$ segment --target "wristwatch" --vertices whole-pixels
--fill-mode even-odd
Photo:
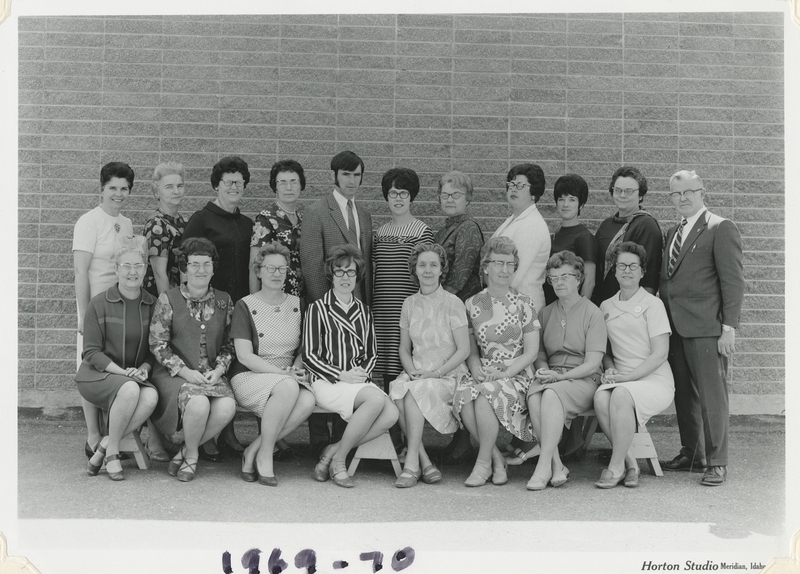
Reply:
[[[725,332],[735,331],[736,330],[732,327],[724,324],[722,324],[722,330]]]

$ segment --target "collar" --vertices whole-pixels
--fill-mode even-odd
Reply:
[[[239,218],[241,214],[238,206],[233,213],[227,211],[216,205],[213,201],[209,201],[204,208],[221,217],[231,219],[235,219]]]
[[[195,298],[189,293],[188,289],[185,284],[181,284],[180,289],[181,295],[186,299],[193,302],[203,302],[213,297],[214,295],[214,289],[209,286],[207,294],[199,298]]]
[[[704,206],[695,214],[693,216],[686,218],[687,222],[685,229],[691,230],[697,222],[700,217],[704,215],[707,210]],[[677,224],[680,225],[680,220]]]
[[[441,282],[438,287],[432,292],[428,294],[424,294],[420,291],[418,291],[418,294],[422,297],[431,297],[431,298],[440,296],[444,290],[441,284]]]
[[[514,218],[513,213],[511,217],[514,221],[518,221],[527,217],[531,215],[538,210],[536,201],[530,207],[523,211],[520,215]]]
[[[121,302],[125,300],[119,291],[118,284],[115,284],[105,292],[105,297],[108,302]],[[142,287],[140,290],[140,295],[139,297],[142,304],[149,305],[153,305],[156,300],[153,296]]]
[[[158,213],[169,222],[174,224],[178,221],[183,219],[179,212],[175,217],[163,211],[159,208],[156,208],[156,212]]]
[[[348,199],[342,194],[338,190],[334,189],[333,194],[332,194],[337,203],[342,211],[346,210]],[[352,201],[355,208],[355,199],[350,201]]]

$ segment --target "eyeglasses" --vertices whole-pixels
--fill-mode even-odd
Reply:
[[[244,189],[244,180],[224,180],[224,179],[219,182],[226,188],[234,187],[238,189]]]
[[[627,189],[615,187],[614,186],[613,191],[614,195],[621,196],[629,196],[638,195],[639,188],[627,188]]]
[[[145,267],[145,263],[140,263],[134,264],[124,263],[117,266],[127,273],[130,273],[133,269],[140,273]]]
[[[276,182],[276,187],[287,188],[296,186],[300,186],[300,182],[299,179],[293,179],[291,180],[281,180]]]
[[[405,190],[400,190],[402,191],[389,191],[387,196],[391,199],[406,199],[410,197],[410,192]]]
[[[507,269],[513,272],[516,268],[517,264],[513,261],[509,262],[498,260],[489,260],[486,264],[491,265],[498,271],[502,271],[503,269]]]
[[[444,201],[451,199],[456,201],[460,199],[466,195],[463,192],[457,191],[450,193],[441,192],[440,195],[441,200]]]
[[[194,272],[196,272],[201,268],[206,271],[213,270],[214,265],[212,261],[208,261],[203,263],[195,262],[187,263],[186,267]]]
[[[633,271],[637,270],[642,266],[638,263],[625,264],[620,262],[616,264],[616,269],[620,271],[624,271],[627,269],[631,269],[629,270]]]
[[[549,275],[545,278],[549,284],[552,285],[559,283],[565,282],[567,277],[573,277],[578,278],[578,274],[574,273],[565,273],[567,274],[557,275],[559,276]]]
[[[524,189],[526,188],[524,187],[530,187],[532,186],[528,183],[520,182],[515,182],[511,181],[513,182],[507,182],[506,185],[507,190],[511,191],[509,190],[515,189],[520,191]]]
[[[281,266],[267,265],[263,265],[259,268],[266,270],[268,274],[273,274],[277,271],[280,274],[285,274],[289,267],[285,265]]]
[[[350,270],[338,269],[333,270],[333,275],[340,278],[346,275],[351,278],[356,277],[357,273],[357,270],[349,269]]]
[[[672,200],[679,200],[682,198],[687,200],[691,198],[693,193],[700,191],[704,191],[704,188],[701,188],[693,190],[686,190],[682,192],[672,192],[669,194]]]

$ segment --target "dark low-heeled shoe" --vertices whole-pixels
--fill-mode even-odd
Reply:
[[[208,453],[205,449],[203,445],[201,445],[198,450],[200,459],[210,462],[215,463],[226,462],[226,457],[221,451],[216,453]]]
[[[84,451],[87,458],[91,458],[94,455],[95,451],[89,444],[88,439],[85,444]]]
[[[177,476],[177,474],[183,462],[185,455],[184,450],[184,446],[181,446],[178,453],[175,456],[170,462],[168,466],[168,474],[173,477]]]
[[[245,456],[243,452],[242,457],[242,468],[240,476],[244,481],[249,482],[254,482],[258,481],[258,476],[256,470],[246,471],[245,468]]]
[[[100,465],[95,465],[91,463],[91,457],[87,464],[87,472],[89,476],[97,476],[103,465],[105,460],[106,448],[98,444],[97,452],[100,452],[104,457]]]
[[[273,461],[282,462],[286,462],[294,460],[300,456],[296,452],[293,448],[289,447],[284,449],[278,448],[273,453]]]
[[[114,481],[121,481],[125,479],[122,469],[118,472],[112,472],[108,470],[108,462],[119,461],[121,466],[121,458],[119,454],[112,454],[105,457],[106,468],[109,478]]]
[[[220,452],[234,457],[238,457],[240,455],[245,451],[243,447],[238,448],[232,445],[225,440],[221,438],[217,442],[217,446]]]
[[[314,471],[314,479],[322,483],[330,479],[330,467],[332,456],[330,452],[333,445],[328,445],[324,450],[319,461],[316,465]]]

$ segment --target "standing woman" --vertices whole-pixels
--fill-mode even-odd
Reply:
[[[524,163],[512,167],[507,175],[506,196],[513,213],[494,233],[493,237],[509,237],[514,243],[519,253],[519,266],[516,271],[511,287],[531,298],[537,313],[544,307],[545,299],[543,289],[545,278],[545,267],[550,253],[551,241],[548,228],[536,205],[545,191],[545,176],[540,166],[530,163]]]
[[[85,333],[82,363],[75,378],[78,390],[83,398],[102,410],[108,429],[108,436],[104,437],[88,463],[88,474],[93,476],[97,475],[105,461],[109,478],[116,481],[124,479],[119,453],[119,443],[124,436],[140,427],[156,406],[157,392],[148,378],[153,366],[153,360],[148,343],[149,326],[155,301],[154,297],[141,288],[146,266],[146,250],[144,237],[123,238],[115,256],[118,283],[91,300],[85,316]]]
[[[233,358],[234,348],[230,333],[233,304],[228,294],[210,287],[210,282],[220,263],[215,247],[209,240],[201,238],[189,238],[183,240],[179,261],[180,269],[187,275],[187,283],[159,295],[152,318],[149,339],[150,348],[157,362],[152,378],[159,395],[158,405],[151,419],[163,434],[175,442],[180,443],[180,435],[178,431],[182,430],[184,445],[170,463],[168,472],[183,482],[194,480],[199,454],[199,446],[218,434],[234,418],[236,405],[226,374]]]
[[[134,181],[134,172],[127,163],[111,162],[102,167],[100,175],[100,205],[79,218],[74,228],[73,245],[74,269],[78,319],[77,349],[78,353],[77,361],[80,366],[83,347],[84,318],[90,299],[112,287],[119,280],[115,270],[114,254],[116,241],[120,238],[133,236],[132,221],[120,213],[130,194]],[[88,458],[92,456],[101,438],[97,407],[82,397],[82,405],[88,433],[85,452]]]
[[[303,299],[303,287],[300,263],[299,246],[302,215],[298,203],[301,193],[305,188],[306,181],[303,168],[298,162],[290,159],[276,162],[271,168],[270,177],[270,186],[276,194],[276,201],[258,214],[255,219],[250,250],[250,293],[257,293],[261,287],[259,274],[255,273],[252,263],[261,247],[276,241],[288,249],[290,254],[286,279],[282,287],[283,291]]]
[[[240,212],[239,206],[250,178],[248,166],[244,160],[236,156],[223,157],[213,168],[210,179],[212,187],[217,194],[217,199],[207,203],[205,207],[191,216],[184,233],[184,238],[201,237],[208,239],[214,244],[218,254],[218,264],[211,279],[211,285],[214,289],[228,293],[234,303],[249,293],[249,273],[250,245],[253,229],[253,221]],[[243,452],[243,447],[236,438],[232,423],[222,432],[220,445],[214,445],[213,441],[205,445],[201,453],[207,455],[210,460],[225,460],[218,452],[214,452],[217,447],[230,451],[237,457]]]
[[[473,185],[469,176],[458,171],[451,171],[440,178],[438,187],[441,208],[446,218],[445,227],[436,233],[435,242],[443,247],[447,255],[447,271],[442,274],[442,287],[447,291],[456,295],[463,302],[480,291],[482,287],[480,277],[480,251],[484,243],[483,233],[477,221],[468,213],[467,208],[473,197]],[[444,450],[446,457],[445,462],[456,463],[470,456],[471,448],[469,433],[466,429],[458,428],[455,433],[451,442]]]
[[[364,279],[365,263],[358,248],[351,244],[334,247],[325,264],[325,275],[333,286],[330,290],[309,306],[304,322],[303,362],[310,374],[310,380],[317,404],[321,409],[337,413],[348,423],[340,440],[326,446],[314,471],[315,479],[322,482],[331,479],[340,487],[351,488],[354,484],[347,472],[345,459],[352,449],[381,435],[398,421],[399,412],[388,396],[370,380],[377,356],[373,318],[368,307],[353,294],[357,283]]]
[[[554,185],[554,199],[558,213],[561,218],[561,226],[553,235],[550,255],[566,250],[576,254],[584,261],[584,281],[580,290],[581,296],[591,299],[595,284],[597,249],[596,239],[592,234],[579,220],[581,210],[587,202],[589,193],[588,185],[582,177],[576,174],[567,174],[558,178]],[[557,299],[552,286],[547,281],[544,285],[545,298],[548,305]]]
[[[595,234],[598,246],[598,262],[596,270],[596,285],[591,300],[598,306],[619,291],[619,286],[612,261],[615,247],[624,241],[632,241],[642,246],[651,260],[640,285],[648,292],[654,295],[658,289],[662,257],[663,241],[661,230],[657,220],[642,208],[642,203],[648,188],[646,179],[636,167],[624,166],[616,170],[611,179],[609,190],[618,212],[601,223]]]
[[[407,297],[417,292],[418,288],[408,273],[408,260],[416,244],[433,243],[434,237],[429,227],[410,213],[410,206],[419,192],[420,184],[417,174],[413,170],[405,168],[392,168],[382,177],[382,190],[393,219],[379,228],[375,234],[373,244],[374,291],[371,309],[374,317],[378,356],[375,370],[383,375],[384,389],[388,390],[389,383],[404,371],[399,356],[400,334],[399,320],[403,303]]]

